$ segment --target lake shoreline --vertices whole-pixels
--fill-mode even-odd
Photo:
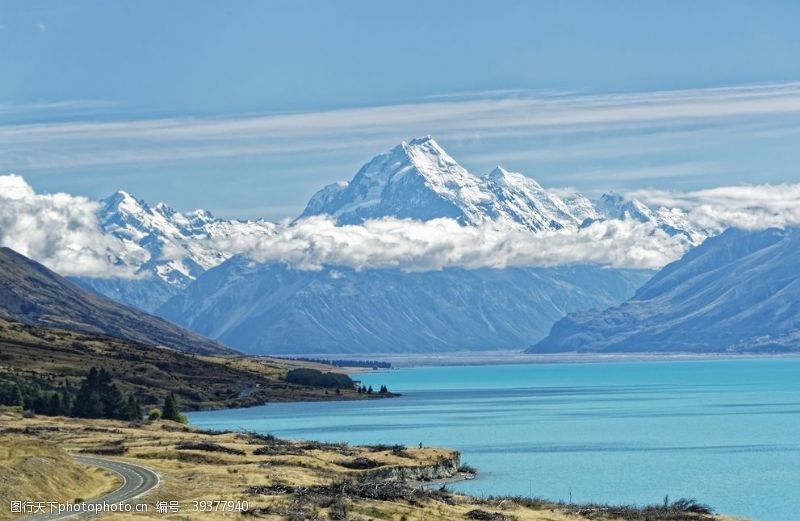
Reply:
[[[766,359],[800,359],[800,353],[619,353],[597,353],[530,354],[519,351],[495,351],[485,352],[463,351],[442,353],[411,353],[407,354],[389,353],[369,353],[361,355],[349,354],[306,355],[339,359],[354,358],[375,359],[392,363],[392,369],[374,369],[341,367],[337,369],[350,374],[363,374],[402,368],[514,365],[605,363],[709,361],[720,361]]]
[[[140,424],[111,420],[37,416],[28,418],[14,408],[0,408],[1,448],[12,448],[14,457],[3,462],[13,469],[12,489],[24,498],[49,485],[46,468],[33,476],[23,470],[31,458],[58,460],[63,466],[71,464],[70,454],[98,453],[107,459],[133,463],[159,474],[159,485],[140,500],[152,512],[165,502],[175,503],[184,510],[161,513],[167,521],[185,519],[185,508],[211,498],[244,506],[245,511],[257,517],[288,519],[406,519],[416,521],[462,519],[517,519],[521,521],[595,520],[609,509],[603,505],[582,505],[519,497],[478,497],[449,490],[441,485],[465,478],[468,473],[460,471],[460,452],[442,447],[407,447],[399,445],[355,445],[283,439],[251,432],[203,430],[165,420]],[[119,485],[106,475],[104,484],[88,480],[94,469],[74,465],[71,469],[76,483],[61,500],[68,502],[75,497],[95,497]],[[645,508],[621,506],[602,518],[611,521],[673,520],[676,507],[689,514],[685,506],[669,507],[653,504],[644,517]],[[203,519],[229,520],[232,512],[217,508],[203,512]],[[679,518],[701,521],[733,521],[724,515],[693,515]],[[141,519],[139,515],[120,512],[108,516],[121,521]],[[0,489],[0,505],[19,496],[4,496]],[[7,509],[0,509],[0,520],[10,519]]]
[[[479,470],[479,479],[454,482],[446,488],[478,497],[527,495],[532,488],[538,496],[564,501],[646,504],[668,497],[699,497],[723,511],[771,521],[790,518],[791,506],[786,502],[800,453],[794,434],[797,423],[800,389],[796,380],[798,357],[707,357],[703,360],[670,357],[669,361],[635,362],[618,358],[605,363],[470,365],[383,370],[358,375],[366,383],[384,382],[404,396],[388,401],[271,404],[268,408],[190,414],[191,423],[202,428],[251,430],[285,438],[305,440],[322,439],[330,443],[450,446],[460,451],[465,462]]]

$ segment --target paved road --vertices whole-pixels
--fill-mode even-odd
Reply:
[[[77,462],[103,468],[118,474],[122,477],[123,483],[119,488],[101,497],[87,501],[86,504],[98,505],[103,503],[114,504],[129,502],[141,496],[159,485],[160,479],[156,473],[144,467],[125,462],[112,460],[92,455],[77,454],[73,456]],[[39,514],[26,518],[25,521],[45,521],[70,518],[79,515],[79,512],[49,513]]]

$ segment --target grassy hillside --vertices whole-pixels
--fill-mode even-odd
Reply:
[[[341,390],[338,396],[332,389],[288,383],[283,379],[290,368],[311,364],[280,361],[266,358],[255,360],[243,358],[194,355],[99,335],[82,333],[55,328],[38,327],[0,319],[0,379],[8,380],[19,379],[36,382],[48,388],[57,389],[63,386],[76,385],[91,367],[103,367],[112,373],[121,390],[126,394],[132,392],[142,400],[145,405],[160,405],[167,394],[174,392],[185,409],[236,407],[259,404],[269,401],[294,401],[328,399],[355,399],[368,397],[351,390]]]
[[[0,519],[9,519],[19,515],[10,513],[10,500],[19,500],[72,502],[77,499],[87,499],[98,496],[119,486],[120,482],[119,477],[100,469],[76,463],[71,456],[57,444],[26,436],[8,435],[0,435]]]
[[[7,248],[0,248],[0,318],[30,324],[112,336],[135,342],[168,347],[188,352],[207,354],[232,354],[231,350],[216,342],[177,326],[165,320],[122,305],[84,289],[37,263]]]

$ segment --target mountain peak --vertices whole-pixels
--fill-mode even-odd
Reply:
[[[510,172],[499,165],[497,165],[492,171],[488,173],[486,177],[491,178],[500,178],[504,177],[510,173]]]
[[[433,139],[429,134],[424,136],[412,139],[407,144],[411,146],[416,146],[423,145],[429,143],[433,144],[437,147],[439,146],[437,142]]]
[[[404,156],[422,173],[426,175],[433,175],[445,173],[449,169],[457,168],[466,172],[430,135],[413,139],[407,143],[403,142],[390,152],[401,151]]]
[[[602,195],[598,202],[599,211],[604,214],[606,218],[621,219],[631,218],[643,222],[653,221],[652,211],[643,203],[636,199],[628,199],[621,195],[615,192],[609,192]]]
[[[498,165],[484,177],[491,181],[501,181],[507,184],[509,183],[522,185],[526,185],[537,190],[543,190],[540,184],[532,178],[528,177],[521,173],[510,171]]]
[[[149,212],[150,209],[146,202],[137,198],[128,192],[120,190],[100,201],[104,208],[103,214],[107,215],[113,212],[128,214],[140,214]]]
[[[177,214],[178,212],[176,209],[170,206],[163,202],[160,202],[155,205],[154,210],[163,215],[167,217],[171,217]]]
[[[487,175],[476,176],[457,163],[431,136],[423,136],[400,144],[385,153],[376,156],[361,168],[350,183],[325,187],[312,197],[302,216],[325,214],[335,217],[340,224],[351,224],[370,219],[386,217],[409,218],[423,221],[438,218],[452,218],[465,225],[478,225],[489,222],[500,221],[509,226],[532,230],[577,227],[580,222],[557,196],[550,194],[532,179],[499,166]]]

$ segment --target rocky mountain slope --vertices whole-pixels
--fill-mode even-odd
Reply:
[[[556,322],[548,336],[529,351],[536,352],[780,352],[800,350],[800,228],[757,231],[729,230],[706,241],[679,260],[665,267],[637,291],[629,301],[606,310],[574,313]]]
[[[156,311],[161,316],[249,353],[345,353],[424,352],[489,349],[522,349],[544,336],[553,322],[570,311],[607,306],[629,297],[652,273],[639,270],[613,270],[596,267],[570,267],[547,269],[449,269],[409,274],[398,270],[356,270],[348,268],[328,268],[318,271],[295,270],[278,263],[257,264],[240,255],[200,276],[196,282]]]

